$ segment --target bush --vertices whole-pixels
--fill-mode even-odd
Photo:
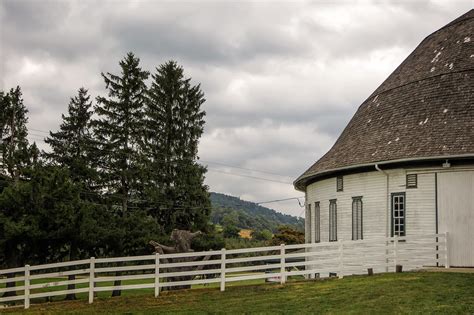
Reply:
[[[229,225],[225,225],[223,229],[223,236],[226,238],[237,238],[241,237],[239,235],[240,229],[234,225],[227,224]]]
[[[196,251],[219,250],[225,247],[225,241],[223,237],[221,235],[214,232],[209,232],[211,233],[204,234],[192,240],[192,248],[195,252]]]
[[[271,243],[272,245],[289,244],[303,244],[305,241],[305,237],[303,232],[296,230],[289,226],[281,226],[277,229],[279,230],[273,237]]]
[[[252,234],[252,239],[264,241],[268,241],[272,239],[273,235],[273,234],[270,230],[266,229],[264,229],[260,231],[253,231]]]

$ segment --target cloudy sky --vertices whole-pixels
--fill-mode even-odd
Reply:
[[[292,181],[329,149],[360,104],[416,46],[424,37],[474,7],[474,0],[403,1],[178,1],[96,1],[0,0],[0,90],[21,85],[29,112],[30,139],[45,148],[42,141],[46,131],[57,129],[70,97],[83,85],[94,96],[105,94],[100,72],[118,72],[118,61],[130,50],[141,58],[143,67],[151,71],[158,65],[170,59],[178,61],[195,83],[201,83],[207,100],[204,106],[207,124],[200,145],[200,157],[209,167],[206,181],[212,191],[230,194],[255,202],[301,196],[291,185]],[[288,214],[299,215],[303,212],[295,200],[266,205]]]

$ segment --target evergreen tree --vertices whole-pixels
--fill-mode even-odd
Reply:
[[[10,100],[7,92],[5,95],[4,91],[0,91],[0,194],[3,190],[3,189],[9,185],[8,178],[6,174],[5,166],[3,162],[4,134],[6,134],[7,122],[8,113],[10,106]]]
[[[151,212],[168,234],[173,228],[188,229],[203,229],[208,223],[208,218],[210,210],[208,187],[203,184],[206,169],[197,163],[198,157],[198,143],[203,132],[205,112],[200,107],[206,101],[199,85],[191,85],[191,79],[184,77],[183,68],[173,61],[169,61],[156,69],[149,92],[146,113],[147,117],[144,150],[148,160],[147,167],[147,194],[152,201]]]
[[[38,160],[38,150],[35,143],[30,146],[27,139],[28,132],[26,127],[27,121],[27,110],[23,103],[21,88],[18,85],[15,89],[12,88],[8,93],[0,92],[0,175],[1,179],[0,188],[0,192],[2,195],[13,189],[22,189],[23,180],[27,180],[30,178],[32,167]],[[11,267],[16,266],[25,258],[24,248],[26,243],[25,239],[31,239],[34,233],[29,234],[31,225],[30,218],[21,211],[12,210],[0,204],[0,254],[0,264],[6,265]],[[15,292],[11,291],[4,294],[6,296],[15,295]],[[6,287],[11,287],[16,284],[9,282]],[[8,274],[9,278],[14,276],[14,274]],[[13,218],[18,218],[17,222]]]
[[[11,89],[7,95],[1,94],[1,109],[2,113],[0,118],[1,140],[0,146],[1,170],[2,174],[12,179],[17,182],[30,161],[29,148],[27,137],[28,133],[27,128],[27,110],[23,103],[21,88],[18,85],[15,89]]]
[[[27,263],[36,264],[61,261],[67,259],[73,260],[88,257],[91,249],[104,246],[95,242],[98,237],[93,237],[99,232],[89,233],[93,230],[102,231],[96,227],[99,220],[94,219],[103,212],[96,211],[95,205],[84,201],[80,198],[80,186],[72,181],[67,169],[54,166],[43,166],[39,163],[29,169],[30,178],[11,185],[4,189],[0,195],[0,264],[8,268],[18,267]],[[104,220],[103,225],[110,221]]]
[[[3,142],[3,136],[6,132],[7,122],[8,113],[10,106],[10,101],[8,93],[6,95],[4,91],[0,91],[0,142]]]
[[[117,75],[110,73],[102,74],[108,90],[108,97],[97,97],[98,104],[95,108],[95,112],[99,117],[93,122],[97,142],[101,183],[106,191],[110,200],[114,202],[120,200],[119,209],[113,205],[112,210],[120,210],[115,212],[117,225],[116,231],[124,231],[125,238],[129,238],[134,230],[132,226],[128,224],[127,218],[134,217],[135,213],[129,213],[130,203],[140,198],[143,182],[142,178],[143,170],[143,159],[139,149],[143,139],[143,119],[147,88],[145,82],[149,76],[148,72],[141,69],[139,58],[135,57],[133,53],[128,53],[120,63],[121,74]],[[112,296],[120,295],[120,290],[114,290]],[[116,246],[114,250],[122,250],[122,246]],[[116,281],[114,285],[120,285],[120,281]]]
[[[139,64],[139,58],[135,57],[132,53],[128,53],[124,59],[120,61],[121,75],[109,74],[102,73],[108,92],[108,97],[97,97],[98,105],[94,108],[98,118],[94,122],[98,153],[100,158],[101,181],[107,191],[115,200],[120,199],[122,213],[127,211],[131,197],[137,195],[141,184],[140,174],[142,159],[140,158],[139,145],[142,140],[144,106],[147,88],[145,82],[149,75],[147,71],[142,70]]]
[[[67,250],[67,259],[72,260],[83,258],[91,252],[90,239],[92,235],[99,234],[92,229],[99,229],[99,225],[103,222],[95,220],[95,217],[106,214],[104,206],[96,205],[88,203],[87,201],[101,201],[95,189],[97,178],[96,168],[93,148],[94,144],[91,129],[92,105],[88,91],[84,88],[79,88],[77,96],[71,98],[68,108],[68,115],[62,115],[63,122],[60,126],[60,130],[56,132],[50,132],[50,136],[44,141],[50,145],[51,151],[43,153],[50,162],[61,167],[66,167],[69,171],[69,175],[73,182],[79,187],[81,198],[78,204],[82,205],[72,218],[76,229],[65,246]],[[75,299],[75,294],[70,294],[65,298],[70,299]],[[75,276],[71,275],[68,280],[74,280]],[[90,233],[83,233],[84,228]],[[96,210],[95,212],[89,211],[92,209]],[[73,289],[74,285],[68,286]]]
[[[93,155],[94,150],[92,150],[94,144],[91,129],[92,105],[88,91],[84,88],[78,89],[78,95],[71,99],[68,108],[68,115],[62,115],[63,122],[60,126],[60,130],[56,132],[50,132],[50,136],[44,141],[50,145],[51,151],[44,154],[53,164],[69,168],[71,178],[76,182],[81,184],[83,188],[92,191],[94,187],[95,173],[95,166],[93,162],[95,159]]]

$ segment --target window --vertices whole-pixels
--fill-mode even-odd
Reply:
[[[320,202],[315,202],[315,209],[314,213],[315,219],[315,242],[320,242]]]
[[[406,188],[417,188],[417,174],[407,174],[406,177]]]
[[[305,223],[305,239],[306,243],[311,243],[311,204],[307,204],[306,206]]]
[[[343,176],[338,176],[337,178],[337,182],[336,186],[337,186],[336,188],[337,192],[342,192],[343,190]]]
[[[362,201],[362,197],[353,197],[352,208],[352,239],[354,240],[358,240],[363,239],[363,230],[362,226],[363,222]]]
[[[405,220],[406,216],[406,210],[405,206],[406,204],[406,200],[405,193],[392,193],[392,225],[391,236],[406,236],[406,224]]]
[[[336,199],[332,199],[334,200],[330,200],[329,209],[329,241],[337,241],[337,208]]]

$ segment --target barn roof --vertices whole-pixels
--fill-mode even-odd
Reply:
[[[296,180],[294,184],[296,189],[303,190],[308,183],[318,177],[342,170],[389,161],[401,161],[462,156],[474,156],[474,10],[473,9],[425,38],[419,45],[372,94],[361,105],[331,149]]]

